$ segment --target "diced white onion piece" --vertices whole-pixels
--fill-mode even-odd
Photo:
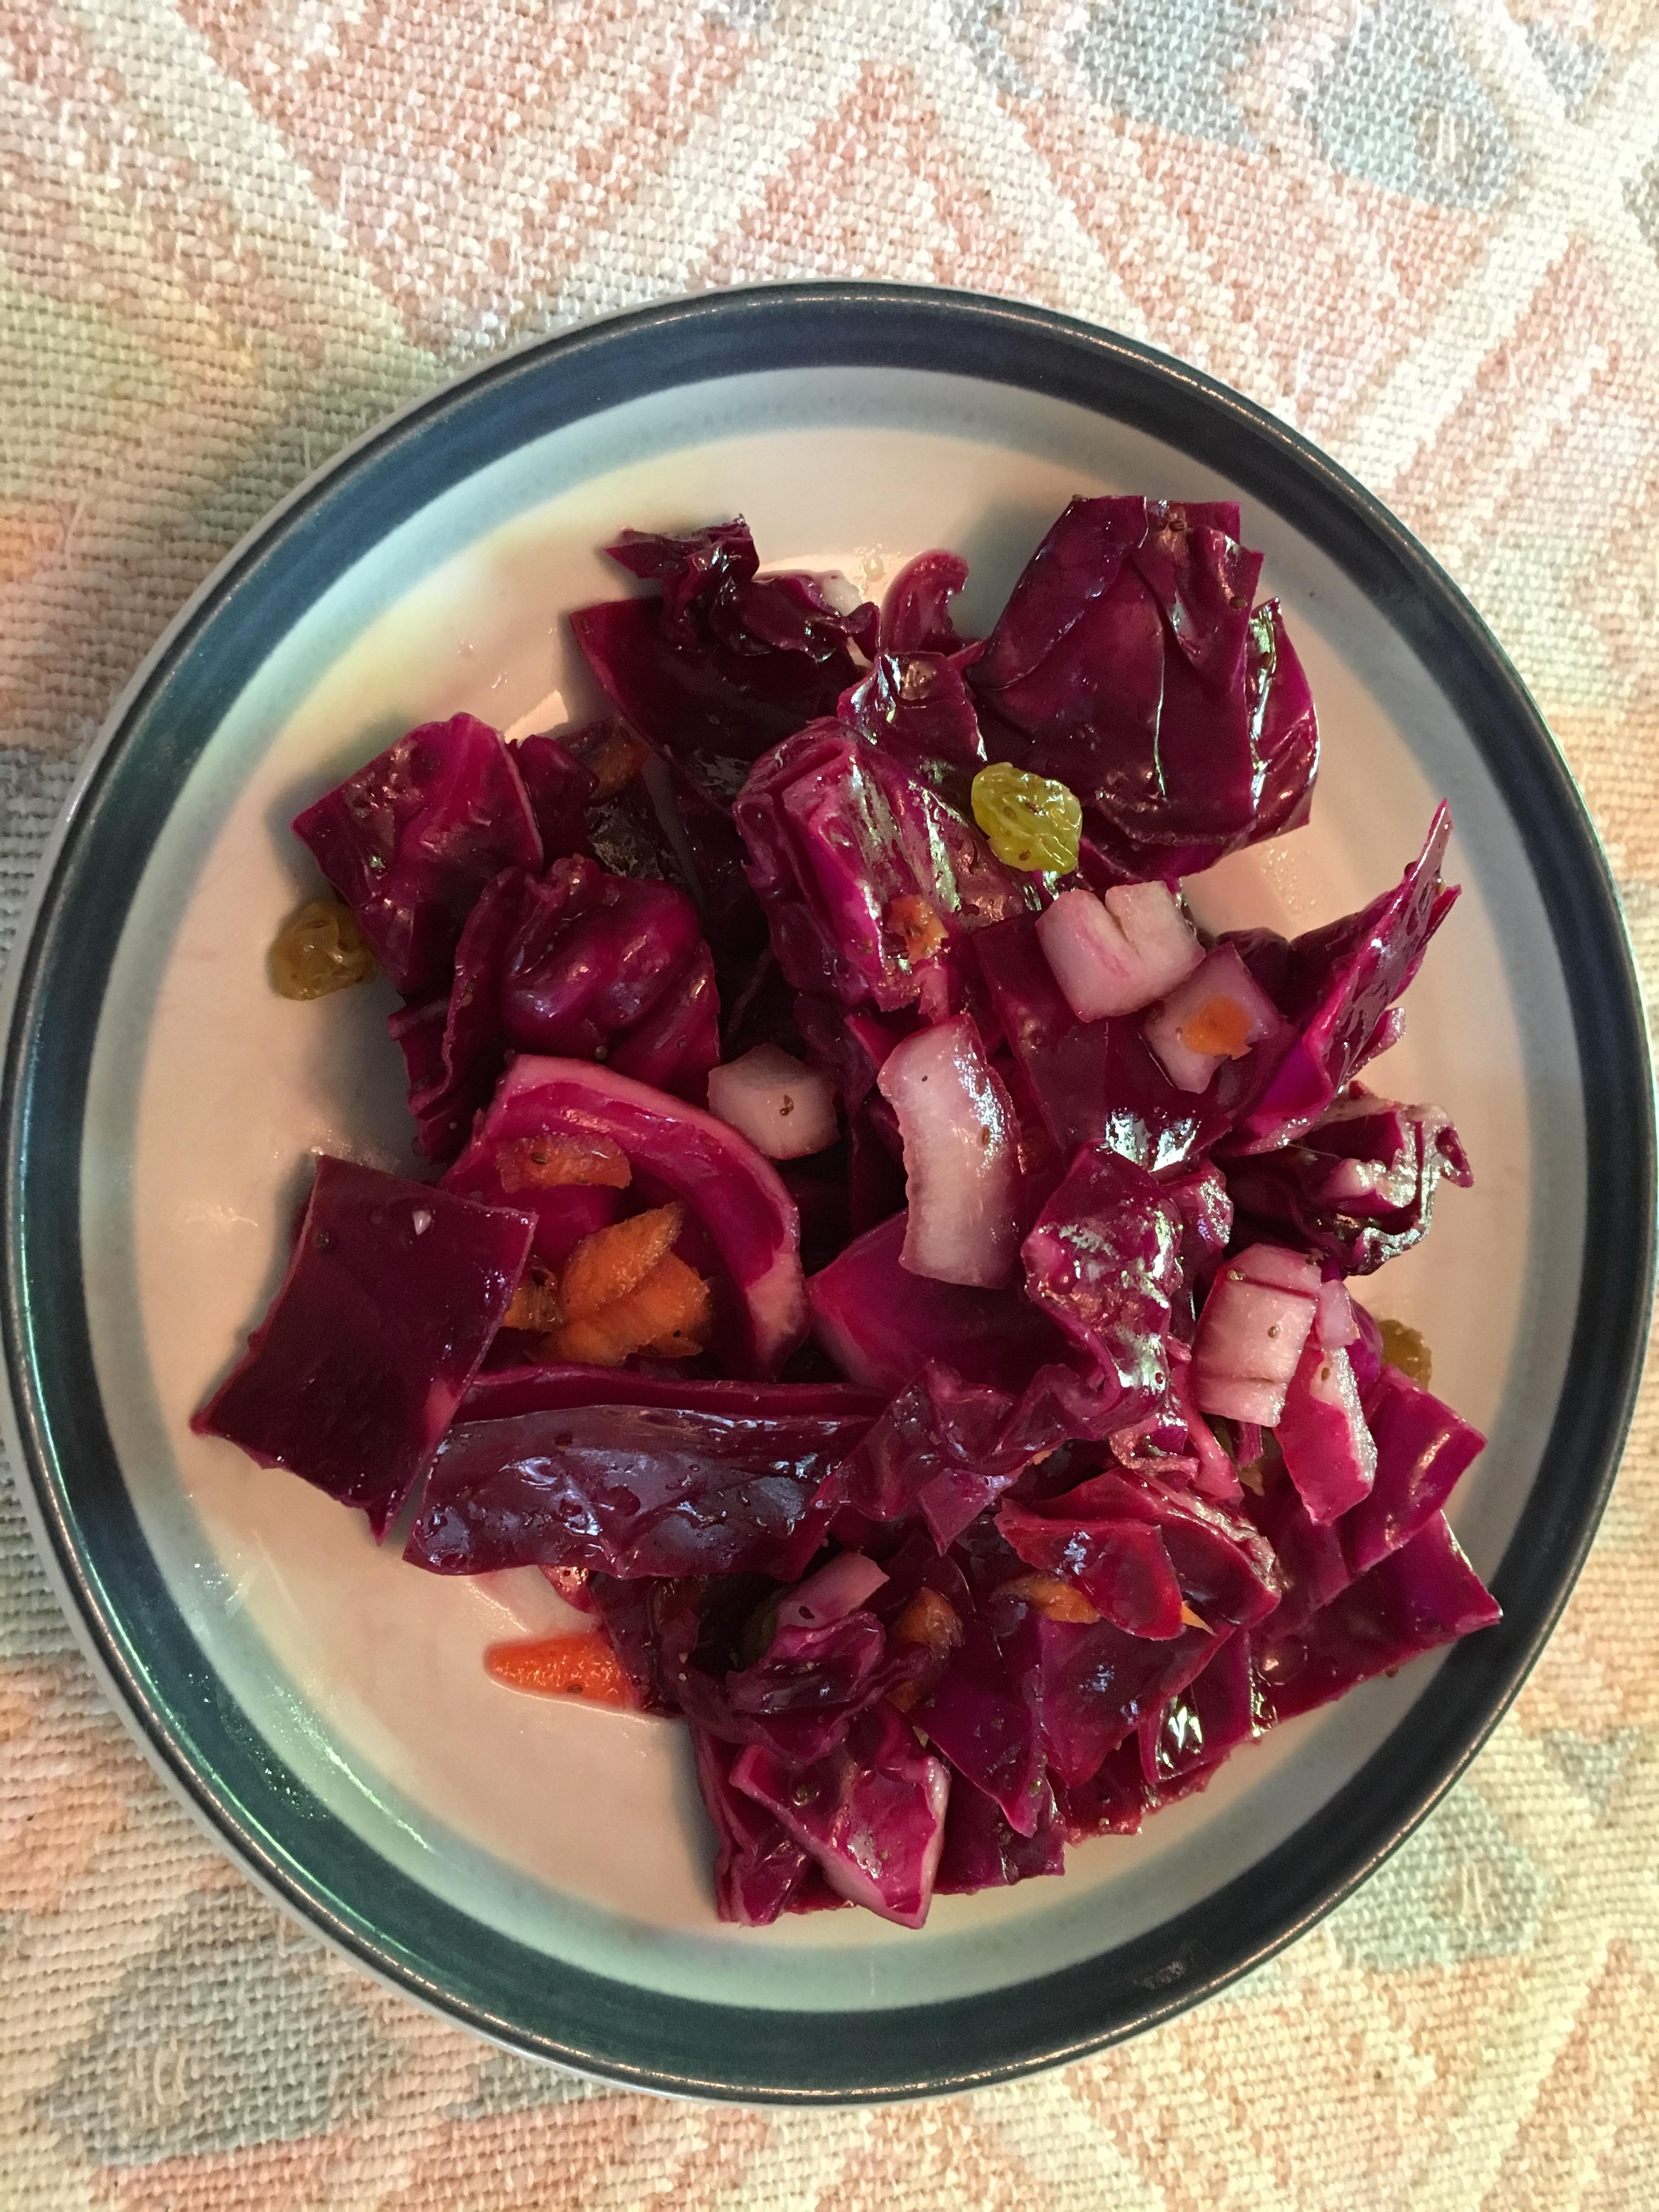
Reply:
[[[1079,887],[1062,892],[1036,921],[1037,937],[1062,994],[1078,1019],[1091,1020],[1136,1012],[1170,993],[1204,957],[1195,933],[1173,893],[1162,882],[1114,887],[1100,896]]]
[[[1235,946],[1218,946],[1145,1023],[1146,1042],[1174,1085],[1194,1094],[1206,1090],[1223,1060],[1239,1058],[1283,1026],[1282,1016],[1249,971]]]
[[[1358,1340],[1360,1333],[1352,1303],[1345,1284],[1338,1279],[1322,1284],[1319,1293],[1316,1332],[1321,1347],[1328,1352],[1345,1348]]]
[[[835,1623],[864,1605],[866,1600],[889,1579],[884,1571],[860,1552],[844,1552],[797,1586],[779,1604],[776,1619],[779,1627],[812,1628]]]
[[[1285,1397],[1314,1324],[1321,1285],[1317,1266],[1310,1260],[1278,1247],[1261,1244],[1226,1262],[1217,1276],[1205,1304],[1194,1341],[1191,1374],[1193,1399],[1200,1412],[1273,1427],[1283,1412]]]
[[[878,1071],[878,1083],[899,1121],[907,1182],[908,1221],[900,1263],[914,1273],[971,1286],[998,1287],[1009,1279],[1017,1260],[1020,1237],[1017,1126],[1010,1101],[985,1057],[976,1027],[966,1015],[914,1034],[895,1048]]]
[[[762,1043],[732,1062],[712,1069],[708,1078],[708,1111],[744,1135],[765,1157],[776,1160],[806,1157],[825,1150],[837,1140],[834,1085],[827,1076],[809,1068],[775,1046]]]

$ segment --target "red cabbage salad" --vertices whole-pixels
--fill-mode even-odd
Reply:
[[[404,1001],[388,1025],[405,1061],[417,1176],[322,1158],[276,1302],[194,1425],[401,1531],[412,1566],[447,1576],[539,1568],[586,1624],[483,1655],[500,1683],[684,1719],[717,1846],[713,1889],[720,1917],[750,1926],[847,1902],[918,1928],[933,1898],[1060,1873],[1068,1842],[1134,1830],[1265,1730],[1498,1618],[1443,1514],[1482,1437],[1430,1391],[1427,1347],[1349,1291],[1427,1232],[1439,1184],[1471,1179],[1448,1117],[1361,1079],[1401,1031],[1401,1000],[1449,906],[1443,805],[1403,874],[1363,909],[1290,940],[1261,927],[1208,937],[1187,909],[1182,878],[1308,819],[1320,744],[1309,684],[1231,504],[1076,497],[1036,549],[988,637],[962,636],[951,614],[967,567],[944,550],[912,561],[875,607],[836,576],[763,572],[742,520],[676,538],[625,532],[611,557],[647,587],[570,617],[610,714],[588,726],[511,742],[468,714],[410,731],[295,821],[336,897],[307,905],[272,951],[277,988],[310,997],[383,968]]]

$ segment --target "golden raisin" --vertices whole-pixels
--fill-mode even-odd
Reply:
[[[973,813],[997,858],[1008,866],[1030,872],[1070,873],[1078,865],[1083,817],[1079,799],[1065,784],[1022,770],[1007,763],[997,763],[981,769],[973,779],[970,795]]]
[[[1419,1331],[1390,1318],[1379,1321],[1383,1360],[1403,1373],[1411,1382],[1425,1389],[1431,1385],[1432,1373],[1432,1358],[1430,1348]]]
[[[378,963],[349,908],[334,902],[317,900],[307,902],[285,924],[270,947],[269,961],[271,981],[280,996],[307,1001],[368,980],[376,971]]]
[[[943,1595],[927,1585],[919,1589],[894,1623],[891,1632],[895,1642],[923,1645],[937,1656],[946,1656],[962,1639],[963,1626],[959,1616]]]

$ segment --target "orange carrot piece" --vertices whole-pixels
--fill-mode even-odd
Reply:
[[[914,963],[933,957],[945,945],[947,933],[940,916],[928,901],[916,895],[906,895],[890,901],[883,918],[887,930],[896,939],[905,958]]]
[[[703,1279],[670,1252],[632,1291],[592,1314],[569,1321],[543,1340],[542,1356],[554,1359],[612,1367],[638,1352],[649,1350],[660,1358],[691,1358],[705,1347],[712,1322],[712,1296]]]
[[[684,1208],[669,1203],[592,1231],[574,1248],[564,1266],[560,1288],[562,1310],[571,1322],[589,1319],[634,1292],[670,1251],[684,1227]]]
[[[525,1330],[544,1331],[558,1328],[563,1318],[556,1284],[544,1268],[532,1264],[525,1273],[503,1316],[502,1327]]]
[[[632,1681],[616,1655],[605,1632],[599,1630],[492,1645],[484,1653],[484,1666],[492,1679],[511,1687],[542,1695],[580,1696],[595,1703],[635,1710],[638,1703]]]
[[[1081,1590],[1052,1573],[1035,1572],[1012,1579],[1006,1587],[1053,1620],[1077,1624],[1092,1624],[1101,1619],[1098,1612]]]
[[[522,1189],[580,1184],[626,1189],[631,1182],[631,1167],[624,1153],[612,1139],[597,1133],[576,1136],[546,1134],[525,1138],[501,1147],[497,1156],[497,1169],[504,1192],[510,1194]]]
[[[1178,1034],[1181,1042],[1195,1054],[1217,1054],[1236,1059],[1247,1050],[1252,1019],[1249,1011],[1231,997],[1218,994],[1207,998],[1180,1024]]]

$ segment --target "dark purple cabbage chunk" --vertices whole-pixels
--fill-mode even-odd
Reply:
[[[424,1471],[471,1382],[519,1281],[530,1247],[533,1224],[526,1216],[322,1156],[283,1282],[239,1364],[191,1422],[196,1433],[223,1437],[263,1466],[288,1468],[343,1504],[362,1507],[377,1537],[384,1534]]]
[[[716,1910],[720,1919],[752,1928],[771,1924],[785,1909],[793,1909],[818,1871],[813,1856],[757,1801],[731,1787],[731,1771],[738,1747],[720,1741],[693,1722],[690,1725],[699,1789],[720,1844],[714,1870]]]
[[[702,754],[751,760],[807,723],[834,711],[836,699],[859,672],[849,643],[868,658],[876,649],[878,615],[872,605],[839,606],[820,579],[798,572],[759,578],[757,551],[746,524],[739,519],[678,538],[629,532],[608,550],[611,557],[638,578],[660,583],[660,597],[605,601],[574,612],[571,623],[588,665],[623,720],[656,749],[667,755]]]
[[[1276,1637],[1270,1621],[1252,1644],[1256,1699],[1264,1723],[1271,1724],[1312,1710],[1432,1649],[1498,1621],[1501,1611],[1466,1559],[1442,1515],[1436,1512],[1409,1541],[1384,1556],[1293,1632]]]
[[[916,1709],[916,1720],[955,1770],[995,1802],[1014,1833],[1027,1838],[1036,1834],[1048,1803],[1038,1724],[1040,1653],[1036,1614],[1023,1606],[1000,1634],[981,1616],[968,1620],[962,1641],[927,1697]]]
[[[468,714],[414,729],[294,818],[293,828],[355,916],[364,936],[397,988],[411,998],[446,983],[462,927],[484,885],[505,867],[538,872],[544,856],[532,805],[512,753],[492,727]]]
[[[954,656],[964,647],[949,610],[949,602],[966,584],[969,567],[961,556],[947,550],[935,549],[916,556],[896,574],[884,594],[880,619],[880,646],[890,655],[921,653]]]
[[[555,736],[541,733],[509,744],[508,749],[524,785],[540,837],[544,864],[585,851],[588,841],[587,809],[596,791],[596,780],[592,770]]]
[[[961,1006],[967,975],[961,956],[972,933],[1026,910],[1027,891],[1018,877],[995,860],[976,827],[902,763],[831,721],[808,727],[758,762],[734,805],[734,817],[749,854],[748,876],[767,910],[774,949],[787,981],[798,990],[890,1013],[916,1002],[928,970],[945,979],[952,1012]],[[944,926],[945,950],[913,963],[891,909],[897,900],[915,900]]]
[[[824,1759],[806,1765],[793,1765],[757,1745],[745,1748],[730,1767],[731,1784],[770,1813],[811,1854],[832,1890],[903,1926],[921,1927],[927,1916],[943,1839],[951,1776],[942,1761],[922,1752],[908,1723],[884,1701],[856,1717],[842,1745]]]
[[[1358,1069],[1373,1055],[1395,1002],[1414,978],[1431,939],[1459,895],[1442,881],[1441,868],[1452,824],[1444,804],[1437,808],[1424,848],[1399,884],[1354,915],[1298,937],[1287,945],[1261,932],[1239,945],[1247,964],[1297,1031],[1262,1094],[1238,1117],[1227,1148],[1239,1153],[1267,1152],[1301,1136],[1322,1121]],[[1392,1042],[1399,1031],[1392,1028],[1383,1041]]]
[[[1228,1175],[1228,1188],[1240,1219],[1241,1242],[1285,1237],[1335,1263],[1346,1275],[1369,1274],[1420,1241],[1431,1226],[1435,1196],[1441,1178],[1466,1188],[1474,1181],[1466,1154],[1449,1119],[1433,1107],[1401,1105],[1374,1097],[1357,1083],[1297,1141],[1235,1161]]]
[[[388,1027],[405,1052],[418,1149],[440,1162],[454,1158],[495,1090],[510,1050],[605,1061],[617,1073],[700,1103],[720,1054],[719,1004],[712,960],[690,899],[669,884],[611,874],[586,855],[556,860],[543,880],[507,870],[485,887],[461,933],[436,1064],[428,1048],[435,1021],[424,1005],[393,1014]]]
[[[592,1369],[587,1401],[543,1411],[457,1421],[442,1441],[404,1555],[433,1572],[471,1574],[522,1565],[580,1567],[619,1577],[762,1572],[793,1581],[821,1543],[828,1516],[810,1509],[829,1469],[857,1441],[869,1419],[797,1413],[775,1400],[775,1410],[732,1415],[695,1405],[696,1385],[678,1386],[678,1403],[641,1403],[624,1377]]]
[[[1173,1299],[1181,1286],[1181,1221],[1151,1174],[1103,1146],[1079,1148],[1066,1176],[1042,1208],[1021,1249],[1027,1295],[1084,1354],[1105,1418],[1121,1426],[1143,1419],[1165,1398],[1169,1386],[1166,1347]]]
[[[808,1279],[807,1292],[817,1340],[849,1381],[894,1396],[933,1358],[1000,1391],[1018,1394],[1038,1366],[1065,1357],[1066,1342],[1054,1325],[1018,1288],[986,1290],[945,1283],[905,1271],[900,1262],[908,1217],[901,1212],[850,1243],[830,1266]]]
[[[1072,1014],[1042,951],[1032,917],[1022,915],[978,933],[973,946],[997,1018],[1052,1139],[1068,1154],[1080,1145],[1100,1145],[1153,1171],[1180,1166],[1212,1140],[1226,1125],[1224,1112],[1208,1093],[1197,1097],[1174,1087],[1144,1042],[1139,1016],[1082,1022]],[[1217,1094],[1233,1074],[1231,1066],[1217,1081]]]
[[[866,676],[842,696],[838,709],[841,724],[938,781],[939,769],[954,769],[969,776],[987,758],[974,702],[959,658],[931,652],[882,652]]]
[[[1036,1820],[1030,1835],[1022,1835],[1011,1826],[998,1801],[957,1773],[951,1781],[944,1842],[934,1883],[936,1894],[969,1893],[990,1887],[1006,1887],[1031,1877],[1062,1875],[1064,1869],[1065,1831],[1058,1817],[1053,1789],[1045,1778],[1039,1793]]]
[[[1122,880],[1180,877],[1306,820],[1319,753],[1311,694],[1274,602],[1251,606],[1262,558],[1238,543],[1238,510],[1231,505],[1104,497],[1072,501],[1028,564],[968,678],[998,734],[993,750],[1038,774],[1064,781],[1084,803],[1090,841],[1101,867]]]

